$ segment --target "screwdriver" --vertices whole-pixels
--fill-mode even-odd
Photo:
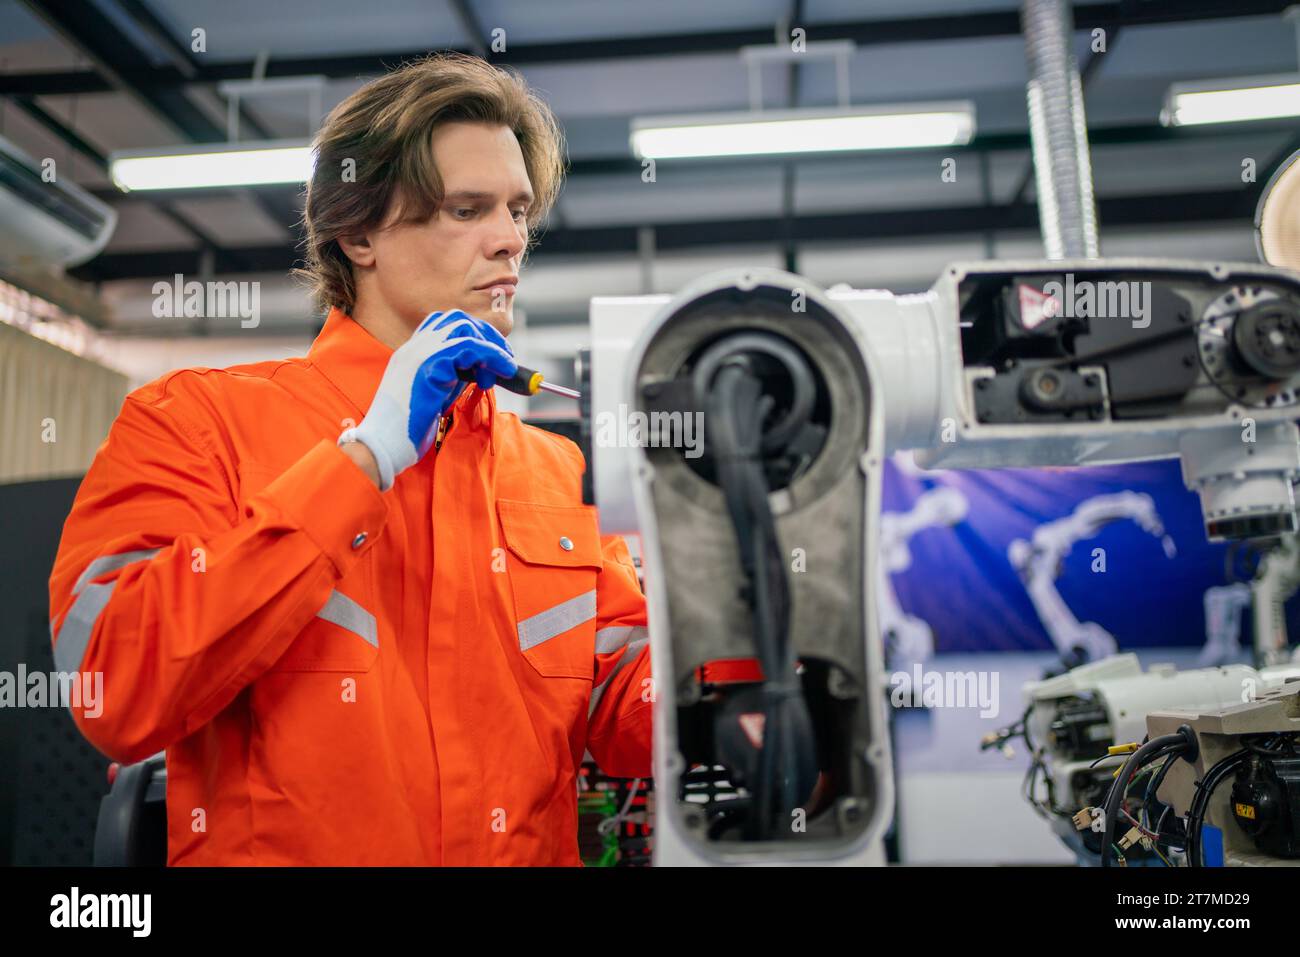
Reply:
[[[570,398],[580,399],[580,392],[545,381],[542,373],[519,364],[514,376],[507,379],[498,377],[497,385],[517,394],[531,396],[542,390]],[[458,378],[467,382],[476,382],[474,369],[458,369]]]
[[[512,392],[522,395],[531,396],[542,390],[567,397],[577,399],[581,398],[580,392],[545,381],[542,373],[521,365],[517,367],[515,375],[507,379],[499,377],[496,384]],[[421,458],[432,447],[439,450],[450,423],[450,415],[436,417],[419,449]],[[458,379],[471,383],[476,382],[475,369],[457,369]]]

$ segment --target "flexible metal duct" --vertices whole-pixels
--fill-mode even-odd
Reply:
[[[1072,13],[1066,0],[1026,0],[1020,12],[1030,78],[1026,89],[1041,230],[1048,259],[1099,258],[1100,252],[1082,88],[1071,46],[1073,27]]]

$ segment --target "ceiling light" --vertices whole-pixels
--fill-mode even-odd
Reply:
[[[1175,84],[1169,88],[1160,118],[1165,126],[1179,126],[1264,120],[1300,116],[1300,76],[1290,74],[1278,76],[1251,77],[1200,82],[1193,84]]]
[[[311,174],[314,162],[309,144],[301,139],[223,144],[209,144],[191,147],[113,152],[109,160],[111,178],[123,191],[207,188],[307,182]]]
[[[635,118],[632,123],[630,145],[637,157],[657,159],[911,149],[968,144],[974,133],[974,104],[966,101],[864,108],[843,108],[832,110],[793,110]]]

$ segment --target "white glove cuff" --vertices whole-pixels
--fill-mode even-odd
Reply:
[[[379,473],[379,491],[384,492],[391,488],[395,479],[395,468],[390,458],[377,442],[368,442],[355,426],[345,430],[338,438],[338,445],[343,445],[350,442],[358,442],[366,446],[370,451],[375,459]]]

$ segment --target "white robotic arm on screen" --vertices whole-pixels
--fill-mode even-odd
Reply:
[[[1198,665],[1209,666],[1231,663],[1239,653],[1240,628],[1243,611],[1252,605],[1252,587],[1240,581],[1227,585],[1208,588],[1203,595],[1203,608],[1206,625],[1206,640],[1198,660]]]
[[[1008,558],[1020,577],[1038,615],[1054,644],[1068,663],[1074,664],[1101,659],[1117,652],[1117,644],[1110,632],[1095,622],[1080,623],[1055,586],[1065,560],[1077,542],[1093,538],[1104,526],[1123,519],[1130,519],[1161,541],[1166,556],[1172,558],[1175,553],[1174,542],[1165,532],[1150,495],[1126,491],[1108,495],[1096,496],[1080,503],[1070,515],[1041,525],[1034,530],[1031,540],[1015,539],[1008,545]]]
[[[951,526],[965,519],[969,506],[961,491],[951,487],[927,489],[918,496],[912,508],[905,513],[882,513],[879,526],[880,568],[878,587],[880,625],[885,646],[887,664],[897,670],[910,671],[912,664],[923,662],[933,655],[933,635],[930,626],[920,618],[906,613],[898,602],[890,575],[908,570],[913,559],[908,544],[913,535],[927,528]]]
[[[798,276],[771,270],[738,270],[701,279],[675,296],[593,299],[591,356],[579,369],[591,493],[605,532],[641,534],[656,680],[655,777],[660,800],[655,851],[658,863],[880,862],[893,795],[876,603],[881,469],[887,454],[913,448],[920,465],[965,468],[1099,464],[1181,456],[1185,482],[1200,495],[1207,534],[1214,540],[1290,534],[1297,528],[1292,484],[1300,472],[1295,400],[1300,381],[1300,276],[1274,267],[1148,260],[958,264],[947,268],[931,290],[918,296],[856,290],[825,292]],[[724,801],[688,801],[693,768],[726,769],[737,789]],[[750,682],[708,683],[707,662],[756,658],[762,675]]]
[[[1266,665],[1278,665],[1292,661],[1295,655],[1300,655],[1300,648],[1293,652],[1289,647],[1283,604],[1300,588],[1300,542],[1295,535],[1282,536],[1277,545],[1264,554],[1250,587],[1253,611],[1256,660]]]

